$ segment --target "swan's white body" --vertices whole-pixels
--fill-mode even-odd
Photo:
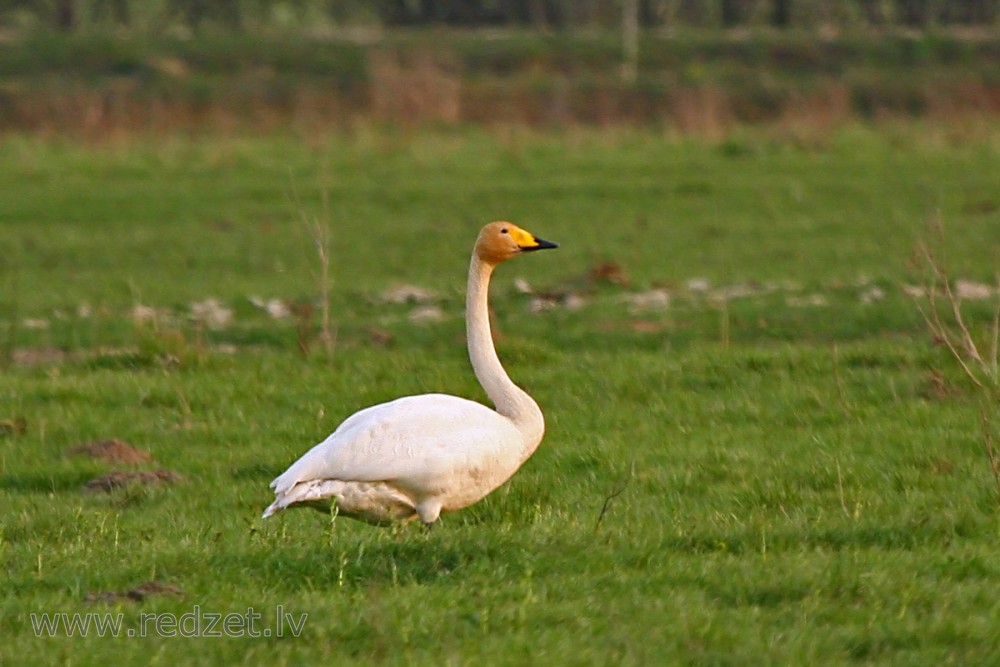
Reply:
[[[409,396],[361,410],[345,420],[329,437],[312,448],[271,483],[277,497],[263,514],[265,518],[289,506],[303,505],[326,509],[334,504],[336,513],[379,525],[418,518],[429,526],[445,511],[457,510],[478,501],[509,479],[536,450],[544,434],[544,417],[534,400],[511,381],[500,364],[493,345],[487,307],[489,280],[495,265],[526,250],[555,247],[508,223],[490,223],[480,233],[471,261],[466,311],[469,354],[475,373],[497,410],[466,399],[440,394]]]

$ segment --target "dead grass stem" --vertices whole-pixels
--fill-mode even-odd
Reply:
[[[945,345],[970,382],[981,391],[984,402],[981,414],[982,436],[987,457],[996,486],[997,494],[1000,499],[1000,456],[996,449],[989,415],[1000,403],[1000,375],[998,371],[998,343],[1000,339],[1000,277],[995,292],[996,306],[988,334],[989,348],[987,354],[983,354],[961,308],[961,299],[952,288],[945,261],[923,241],[917,249],[929,273],[922,293],[923,305],[917,300],[917,307],[934,339]],[[929,222],[930,233],[935,237],[937,248],[944,248],[944,225],[938,213]],[[943,298],[944,308],[938,305]]]
[[[318,266],[312,273],[316,282],[319,302],[320,322],[319,339],[328,357],[332,357],[336,344],[336,333],[331,322],[330,294],[331,284],[330,276],[331,264],[331,242],[330,223],[331,217],[329,195],[329,166],[324,164],[321,173],[321,211],[319,215],[309,216],[302,205],[292,180],[292,197],[299,211],[302,222],[316,249]],[[308,334],[307,330],[313,311],[311,307],[297,310],[301,316],[298,334],[298,344],[304,355],[309,353]]]

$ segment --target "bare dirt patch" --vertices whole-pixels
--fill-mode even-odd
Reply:
[[[65,451],[68,456],[79,456],[102,460],[114,464],[137,464],[151,461],[152,457],[148,452],[138,449],[128,443],[115,439],[109,439],[75,446]]]
[[[11,418],[0,418],[0,437],[7,436],[14,436],[23,435],[27,429],[27,422],[23,415]]]
[[[88,491],[109,493],[115,489],[133,484],[148,485],[183,482],[185,478],[176,472],[161,469],[152,471],[116,471],[96,478],[87,483],[84,488]]]
[[[613,261],[606,261],[592,267],[588,272],[587,277],[590,282],[595,283],[607,283],[618,286],[627,287],[631,282],[621,265]]]
[[[151,581],[125,591],[88,592],[84,599],[88,602],[100,602],[141,601],[150,596],[157,595],[166,595],[183,596],[183,591],[174,585]]]
[[[60,363],[65,361],[69,358],[69,354],[63,350],[53,347],[44,347],[42,348],[26,348],[13,350],[12,355],[12,361],[15,365],[22,366],[32,366],[49,363]]]

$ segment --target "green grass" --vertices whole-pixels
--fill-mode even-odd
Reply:
[[[0,434],[0,555],[5,581],[0,613],[0,661],[15,664],[569,664],[995,664],[1000,645],[998,498],[979,432],[980,399],[929,335],[900,285],[921,282],[908,258],[933,210],[945,219],[948,260],[955,277],[989,283],[1000,252],[998,145],[994,131],[971,143],[951,142],[934,127],[850,128],[811,148],[751,133],[715,145],[626,132],[396,134],[366,129],[335,137],[176,137],[93,146],[8,136],[0,144],[0,352],[15,359],[0,376],[0,420],[24,417],[26,432]],[[405,394],[438,390],[484,400],[465,359],[461,313],[467,255],[479,224],[499,216],[512,219],[562,248],[502,266],[493,293],[500,354],[510,372],[543,405],[549,430],[541,449],[509,483],[478,505],[445,517],[432,532],[382,530],[301,510],[261,522],[270,479],[357,408]],[[308,615],[301,638],[35,638],[30,613],[121,612],[127,628],[139,629],[140,613],[189,613],[196,604],[205,613],[262,613],[261,628],[275,630],[274,609]],[[295,319],[273,320],[249,303],[249,295],[305,302],[317,295],[313,249],[300,215],[322,215],[322,183],[328,182],[337,345],[332,355],[300,353]],[[63,455],[72,444],[113,437],[133,443],[188,481],[95,495],[81,487],[110,466]],[[413,304],[380,303],[378,294],[396,283],[434,289],[442,321],[412,322]],[[518,276],[538,289],[582,295],[582,306],[535,311],[513,283]],[[182,593],[114,603],[86,602],[88,593],[128,590],[148,580],[176,586]],[[213,331],[190,321],[190,303],[210,296],[235,312],[227,327]],[[635,310],[624,298],[662,285],[672,295],[668,309]],[[590,267],[615,261],[632,281],[627,287],[586,281]],[[711,291],[743,285],[755,292],[722,305],[687,282],[705,278]],[[133,324],[127,312],[138,303],[159,309],[158,324]],[[980,331],[991,317],[989,304],[969,301],[966,310]],[[866,305],[860,298],[876,286],[885,296]],[[392,336],[387,346],[375,344],[372,328]]]

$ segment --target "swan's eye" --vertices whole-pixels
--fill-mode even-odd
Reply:
[[[509,232],[507,228],[503,228],[501,231],[502,234],[508,234]]]

